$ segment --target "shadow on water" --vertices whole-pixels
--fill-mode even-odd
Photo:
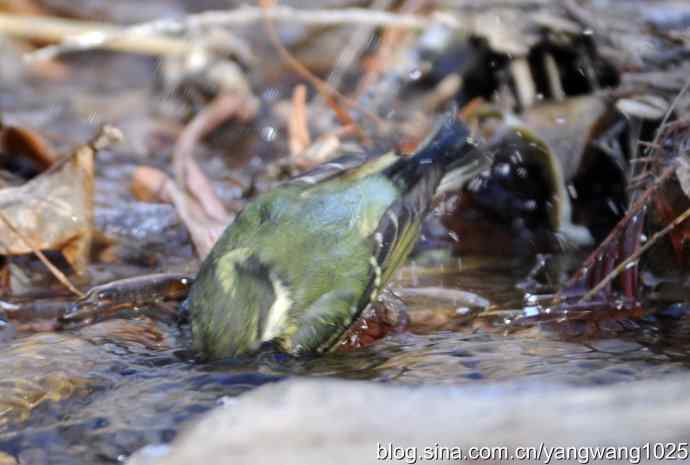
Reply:
[[[690,366],[690,320],[683,313],[638,322],[638,329],[582,339],[568,339],[536,326],[509,332],[503,328],[441,320],[441,326],[392,334],[366,348],[312,358],[296,359],[269,351],[251,359],[204,363],[196,362],[187,349],[189,341],[188,329],[146,319],[111,320],[70,332],[32,335],[7,343],[0,352],[0,449],[27,464],[102,464],[122,462],[132,452],[148,444],[171,441],[184,423],[220,404],[232,404],[233,398],[258,386],[296,376],[336,377],[402,384],[442,384],[544,382],[576,386],[617,383],[686,371]],[[522,297],[515,284],[525,273],[525,265],[511,262],[464,262],[463,266],[428,267],[408,266],[395,284],[462,288],[482,295],[504,308],[514,308]],[[409,312],[429,312],[428,308],[442,308],[431,301],[410,308]]]

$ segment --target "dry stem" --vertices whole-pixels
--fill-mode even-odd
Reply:
[[[226,223],[230,217],[222,203],[217,196],[206,176],[193,158],[194,148],[204,136],[232,117],[237,116],[244,120],[253,118],[256,111],[256,103],[251,97],[234,95],[219,95],[206,107],[194,117],[182,132],[175,147],[173,158],[173,166],[177,182],[181,188],[185,189],[192,194],[208,215],[215,220]]]
[[[659,240],[673,230],[677,226],[686,220],[690,215],[690,207],[677,217],[669,224],[661,230],[656,232],[650,239],[636,251],[624,260],[615,268],[610,272],[592,289],[583,296],[578,302],[578,304],[588,301],[612,281],[618,275],[625,270],[628,265],[638,260],[641,256],[646,251]]]
[[[84,294],[74,286],[64,273],[58,269],[32,241],[18,230],[11,222],[1,210],[0,213],[0,219],[7,227],[11,231],[24,242],[49,270],[59,282],[60,282],[69,290],[80,298],[84,297]]]
[[[142,53],[185,53],[191,44],[181,41],[157,36],[168,34],[178,34],[209,27],[229,27],[254,23],[266,18],[271,21],[283,21],[308,25],[330,26],[348,24],[366,25],[391,28],[424,29],[433,23],[441,23],[451,28],[458,28],[458,21],[450,15],[437,13],[428,18],[414,15],[404,15],[359,8],[324,10],[304,10],[283,6],[276,6],[264,11],[260,7],[243,6],[232,10],[207,11],[180,19],[162,19],[125,28],[117,28],[109,25],[60,20],[33,18],[26,19],[13,15],[0,15],[0,32],[32,38],[40,38],[63,43],[46,47],[26,55],[28,61],[54,58],[63,53],[101,48],[111,48]]]

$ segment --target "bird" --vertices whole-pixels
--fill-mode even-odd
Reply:
[[[460,186],[487,167],[488,157],[470,135],[470,131],[457,117],[457,109],[452,109],[440,118],[431,134],[411,155],[405,156],[392,151],[372,155],[350,153],[323,164],[258,196],[245,207],[225,230],[203,262],[184,304],[191,320],[192,348],[205,360],[251,355],[267,344],[291,356],[323,353],[332,349],[365,308],[373,302],[408,256],[419,238],[422,222],[431,209],[433,199],[443,185]]]

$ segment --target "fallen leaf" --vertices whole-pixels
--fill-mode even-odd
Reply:
[[[77,274],[84,273],[88,262],[93,230],[94,153],[114,142],[121,135],[115,128],[105,128],[95,140],[76,149],[73,154],[55,163],[53,167],[20,186],[0,190],[0,212],[6,220],[0,223],[0,255],[19,255],[32,253],[36,250],[59,250]]]

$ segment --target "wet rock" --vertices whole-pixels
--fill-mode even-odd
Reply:
[[[98,207],[95,212],[95,220],[96,226],[108,235],[124,237],[141,241],[152,240],[164,241],[163,235],[167,233],[179,223],[174,207],[167,204],[154,204],[139,202],[132,202],[125,204],[115,205],[111,207]]]
[[[162,459],[153,454],[134,454],[128,465],[170,465],[196,463],[244,463],[250,456],[253,463],[312,464],[377,464],[389,446],[406,448],[413,447],[420,454],[424,447],[442,446],[457,447],[500,445],[509,447],[546,445],[591,446],[630,446],[643,444],[647,441],[686,441],[690,431],[690,420],[684,412],[690,407],[689,377],[679,377],[661,380],[621,384],[603,388],[555,390],[551,387],[524,386],[518,389],[498,385],[482,389],[466,389],[431,387],[407,388],[361,382],[300,379],[262,387],[241,397],[237,403],[229,407],[216,409],[179,437]]]
[[[190,255],[191,250],[188,244],[188,235],[179,219],[174,207],[167,204],[136,202],[124,202],[105,207],[96,207],[95,212],[95,223],[99,230],[105,233],[108,242],[115,242],[113,247],[106,243],[106,247],[100,255],[101,262],[115,262],[120,261],[150,267],[158,265],[161,259]]]
[[[616,339],[604,339],[602,340],[596,341],[589,343],[595,350],[608,353],[619,353],[635,352],[641,350],[641,345],[635,342]]]

